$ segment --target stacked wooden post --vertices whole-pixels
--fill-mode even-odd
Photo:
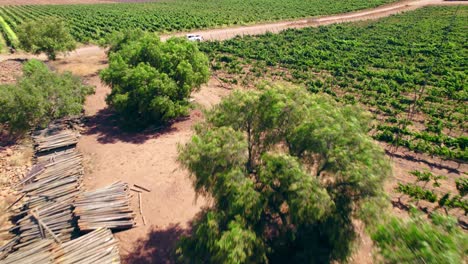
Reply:
[[[120,263],[119,249],[116,241],[112,233],[109,229],[100,228],[96,230],[78,238],[62,244],[55,249],[52,253],[54,258],[54,263],[67,264],[80,264],[99,263],[105,264]]]
[[[37,152],[42,152],[49,151],[71,146],[75,146],[78,142],[78,138],[75,132],[67,129],[63,129],[63,126],[57,125],[52,125],[48,128],[43,130],[38,131],[33,135],[33,139],[35,146]]]
[[[78,238],[61,244],[49,239],[39,240],[9,255],[5,259],[0,260],[0,264],[49,264],[53,263],[68,264],[82,264],[99,263],[107,264],[120,263],[119,249],[116,241],[111,231],[107,229],[98,229]]]
[[[46,239],[42,240],[39,240],[29,245],[24,247],[20,250],[8,255],[4,260],[0,260],[0,264],[28,264],[32,263],[37,264],[48,264],[53,263],[53,258],[51,252],[54,243],[53,240]]]
[[[75,208],[74,212],[78,219],[78,225],[81,230],[92,230],[103,227],[114,229],[124,229],[133,227],[135,224],[135,215],[130,207],[130,197],[128,184],[121,182],[117,182],[103,188],[91,191],[85,192],[79,195],[74,204]]]
[[[16,218],[19,219],[16,223],[17,232],[19,237],[18,244],[13,249],[18,249],[40,240],[47,238],[63,241],[70,240],[74,229],[73,225],[73,221],[72,203],[79,193],[81,185],[83,172],[82,159],[81,154],[76,151],[75,147],[77,140],[77,135],[73,132],[69,130],[61,130],[55,126],[51,126],[51,128],[39,131],[33,138],[36,149],[36,154],[37,162],[28,175],[21,181],[19,191],[24,197],[23,204],[18,210]]]
[[[36,264],[49,263],[59,263],[63,264],[72,263],[120,263],[119,253],[117,243],[109,229],[121,229],[133,227],[135,215],[130,208],[130,197],[127,184],[118,182],[104,188],[87,192],[81,191],[83,172],[82,156],[75,148],[78,141],[78,135],[60,124],[53,124],[47,129],[36,132],[33,137],[36,153],[36,163],[26,177],[16,186],[21,194],[19,199],[14,204],[16,226],[12,228],[10,232],[18,234],[12,241],[0,249],[0,264],[21,263],[32,263]],[[77,231],[76,221],[78,216],[78,226],[81,231],[93,231],[72,241],[72,234]]]

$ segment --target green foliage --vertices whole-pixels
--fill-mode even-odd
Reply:
[[[468,18],[468,6],[458,7],[429,7],[375,21],[333,25],[314,28],[287,30],[278,34],[241,37],[221,42],[207,42],[200,45],[201,49],[210,54],[213,66],[226,72],[232,72],[232,68],[253,68],[245,76],[250,77],[255,75],[276,78],[282,73],[285,80],[304,84],[311,92],[324,92],[338,97],[340,101],[362,103],[382,118],[390,121],[376,127],[375,138],[418,152],[426,153],[460,161],[468,161],[467,141],[465,133],[467,127],[466,102],[468,97],[466,64],[468,51],[466,43],[466,22]],[[407,111],[414,106],[419,119],[428,120],[425,124],[418,124],[410,128]],[[421,97],[415,102],[414,93]]]
[[[468,200],[463,197],[464,196],[458,195],[454,195],[452,198],[450,193],[446,193],[438,202],[439,206],[443,208],[453,209],[454,208],[459,208],[463,210],[466,216],[468,213]]]
[[[420,182],[424,182],[424,186],[419,186],[413,183],[406,184],[398,183],[398,186],[395,188],[397,192],[404,194],[417,201],[424,200],[433,203],[437,202],[439,207],[440,208],[444,208],[447,213],[447,209],[460,208],[467,214],[468,210],[468,200],[464,198],[467,194],[466,189],[466,184],[467,180],[463,177],[456,180],[456,187],[459,193],[452,196],[451,192],[443,194],[440,199],[434,191],[442,192],[436,189],[442,186],[439,180],[446,179],[446,176],[439,175],[435,175],[428,171],[418,171],[416,170],[409,173],[416,177],[416,183]],[[432,186],[435,190],[429,190],[425,187],[432,181]]]
[[[461,177],[458,179],[456,179],[456,187],[459,192],[461,196],[464,196],[468,194],[468,178],[466,177]]]
[[[425,189],[422,187],[412,184],[404,184],[398,183],[398,187],[396,188],[397,192],[408,195],[409,196],[417,200],[425,200],[431,202],[436,202],[437,200],[437,196],[433,191]]]
[[[78,42],[98,41],[110,32],[131,29],[140,29],[153,32],[184,31],[200,28],[210,28],[231,25],[239,25],[252,23],[322,15],[339,13],[368,8],[387,3],[393,2],[397,0],[348,0],[344,1],[322,0],[310,0],[306,1],[296,0],[283,1],[277,0],[252,0],[248,2],[236,0],[205,0],[201,1],[185,0],[173,0],[160,2],[136,3],[103,4],[97,5],[40,5],[0,7],[0,16],[4,16],[11,24],[13,28],[22,23],[25,17],[45,21],[51,16],[61,17],[69,23],[72,34]]]
[[[70,34],[65,22],[58,18],[50,17],[44,20],[31,20],[20,25],[17,30],[20,47],[26,51],[35,54],[45,53],[50,60],[55,60],[57,53],[71,51],[76,48],[76,42]]]
[[[2,16],[0,16],[0,31],[4,37],[7,45],[14,48],[18,45],[18,39],[15,33],[11,28],[9,24],[4,20]]]
[[[184,146],[180,146],[179,160],[191,173],[196,193],[206,194],[213,198],[213,204],[194,225],[194,235],[181,239],[177,252],[180,262],[219,263],[248,263],[271,262],[322,263],[334,260],[344,260],[349,256],[355,236],[352,218],[362,216],[372,218],[376,215],[369,212],[361,212],[363,205],[374,204],[374,199],[382,196],[383,181],[390,172],[390,166],[381,150],[368,135],[369,116],[355,107],[340,105],[328,96],[311,94],[303,88],[284,84],[264,84],[256,91],[235,91],[206,114],[206,121],[196,126],[196,135]]]
[[[463,263],[468,252],[468,237],[457,225],[455,219],[440,215],[432,214],[432,223],[421,217],[414,217],[408,220],[404,220],[393,218],[386,223],[379,226],[373,234],[372,237],[382,256],[384,263],[429,263],[440,264]]]
[[[441,175],[435,175],[433,174],[429,171],[422,171],[415,170],[410,172],[410,174],[411,174],[417,178],[417,182],[425,182],[426,184],[430,182],[431,181],[433,181],[433,187],[440,187],[441,184],[440,184],[439,180],[445,179],[448,177]]]
[[[58,74],[51,72],[46,65],[39,61],[35,60],[31,60],[23,65],[23,77],[19,79],[16,85],[0,85],[0,107],[2,110],[0,113],[0,125],[4,128],[9,128],[11,135],[20,135],[30,129],[47,125],[51,120],[70,115],[80,114],[82,111],[82,105],[85,99],[85,96],[93,92],[93,88],[82,84],[80,79],[68,73]]]
[[[177,117],[187,114],[189,105],[188,98],[193,90],[199,88],[201,84],[207,82],[209,77],[209,70],[207,57],[199,51],[196,44],[182,38],[172,38],[162,43],[157,35],[140,31],[131,31],[124,34],[117,35],[111,42],[112,46],[109,53],[109,67],[103,70],[100,74],[102,80],[112,87],[112,92],[107,98],[107,102],[120,114],[127,126],[145,126],[151,124],[157,125],[164,124]]]

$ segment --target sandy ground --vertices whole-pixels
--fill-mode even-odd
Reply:
[[[195,199],[195,194],[187,171],[180,167],[177,161],[177,145],[185,143],[192,134],[191,128],[194,123],[200,120],[202,116],[199,110],[192,111],[189,117],[178,122],[161,132],[148,132],[136,134],[128,134],[121,131],[115,126],[103,100],[105,96],[109,91],[108,87],[100,84],[96,76],[89,81],[97,87],[96,94],[89,97],[86,103],[86,113],[90,118],[87,124],[88,129],[81,138],[77,148],[85,155],[86,177],[84,181],[86,188],[91,189],[106,185],[118,180],[151,188],[151,193],[143,193],[143,214],[146,220],[146,226],[142,224],[141,215],[136,216],[138,227],[116,234],[121,242],[122,252],[127,263],[163,263],[169,259],[169,253],[178,237],[189,227],[190,222],[206,203],[202,197]],[[197,102],[208,107],[218,102],[220,97],[228,91],[218,87],[211,81],[193,96]],[[135,195],[134,204],[134,209],[137,213],[136,199]]]
[[[87,130],[83,132],[77,148],[85,155],[85,175],[84,184],[87,189],[92,189],[104,186],[119,180],[131,184],[137,184],[149,188],[152,192],[142,194],[143,213],[147,225],[143,225],[141,215],[137,215],[137,227],[117,234],[117,238],[121,241],[121,252],[126,263],[164,263],[169,257],[169,253],[178,237],[189,228],[190,222],[207,202],[201,196],[197,200],[187,171],[180,167],[177,161],[177,145],[185,143],[192,134],[191,128],[195,122],[201,120],[202,115],[200,110],[193,110],[188,118],[182,119],[163,131],[155,132],[149,131],[135,134],[123,132],[118,128],[112,115],[107,109],[105,98],[110,91],[109,87],[102,84],[97,74],[100,69],[106,66],[106,58],[105,51],[100,48],[98,53],[94,48],[71,54],[66,58],[49,64],[60,71],[71,71],[75,74],[85,77],[87,83],[96,87],[96,93],[88,97],[85,104],[85,112],[88,119],[86,123]],[[212,79],[192,96],[201,107],[209,107],[219,102],[222,96],[230,91],[219,86],[217,81]],[[132,201],[135,212],[138,212],[138,200],[136,194]]]
[[[8,60],[6,61],[1,61],[0,64],[0,84],[11,84],[15,83],[17,78],[22,75],[22,65],[21,61],[12,60]]]
[[[143,193],[143,210],[147,225],[143,225],[141,216],[137,214],[137,227],[117,234],[120,243],[122,256],[125,263],[171,263],[170,253],[181,234],[187,232],[191,222],[203,206],[207,205],[207,201],[201,197],[197,201],[187,171],[181,168],[177,161],[177,145],[185,143],[192,134],[191,126],[202,118],[200,110],[193,110],[189,117],[178,121],[163,131],[148,131],[136,134],[124,133],[118,129],[111,114],[107,109],[104,96],[110,91],[108,86],[102,85],[97,74],[107,63],[105,51],[95,46],[87,46],[79,49],[67,56],[49,64],[60,71],[69,70],[75,74],[84,77],[87,83],[96,86],[96,93],[88,97],[85,108],[88,119],[86,123],[87,130],[83,133],[78,145],[79,150],[84,154],[86,171],[84,183],[88,189],[104,186],[118,180],[141,185],[152,190],[148,193]],[[259,34],[281,28],[294,27],[316,26],[322,23],[329,23],[367,19],[373,19],[422,6],[442,2],[434,0],[424,0],[422,1],[407,1],[402,4],[396,4],[371,11],[317,19],[283,23],[276,23],[242,28],[202,31],[206,39],[223,39],[235,36],[240,32]],[[438,173],[456,176],[461,171],[467,171],[466,165],[448,164],[423,156],[412,156],[406,157],[404,152],[393,157],[395,178],[385,187],[390,191],[398,180],[407,181],[409,171],[420,168],[432,169]],[[196,103],[204,107],[209,107],[219,102],[222,97],[229,94],[230,90],[225,88],[213,77],[201,90],[193,94]],[[359,252],[353,258],[353,263],[372,263],[371,253],[372,243],[368,237],[363,237]],[[31,57],[23,54],[0,56],[0,62],[7,59]],[[137,200],[135,196],[133,200],[135,212],[138,212],[136,204]]]

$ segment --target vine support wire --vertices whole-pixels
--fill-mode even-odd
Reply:
[[[461,5],[458,5],[452,16],[449,26],[446,29],[439,45],[437,46],[435,51],[437,52],[436,57],[433,64],[427,69],[425,77],[420,89],[414,89],[413,97],[413,101],[408,107],[406,118],[403,122],[400,122],[395,140],[393,141],[396,143],[393,150],[390,152],[397,152],[399,147],[399,140],[401,139],[402,135],[401,131],[411,122],[413,121],[414,115],[417,110],[417,105],[418,101],[422,98],[426,89],[428,80],[433,71],[434,66],[440,63],[441,57],[441,50],[446,42],[449,40],[449,35],[451,32],[455,23],[459,10]]]

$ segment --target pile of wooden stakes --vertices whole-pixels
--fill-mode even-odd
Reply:
[[[13,247],[15,250],[21,248],[41,239],[52,238],[60,242],[69,240],[74,229],[73,224],[72,204],[74,200],[80,192],[83,172],[82,157],[74,148],[66,150],[62,150],[57,152],[44,154],[40,151],[36,150],[37,163],[30,172],[18,185],[22,185],[19,190],[23,197],[23,205],[18,209],[16,218],[20,220],[16,222],[19,235],[18,245]]]
[[[78,143],[78,139],[77,134],[71,130],[67,129],[63,129],[63,126],[58,125],[54,125],[46,129],[38,131],[33,135],[33,140],[37,151],[40,152],[48,151],[65,147],[74,146]]]
[[[114,229],[124,229],[133,227],[135,224],[135,215],[130,207],[130,197],[128,184],[121,182],[117,182],[103,188],[82,193],[77,198],[74,203],[75,208],[74,212],[78,219],[78,225],[81,231],[92,230],[103,227]]]
[[[0,250],[0,264],[9,263],[32,263],[36,264],[49,263],[120,263],[117,243],[109,229],[117,229],[130,228],[134,226],[134,214],[130,208],[130,196],[128,192],[128,185],[119,182],[102,189],[83,193],[82,189],[82,179],[84,172],[82,162],[82,155],[76,150],[75,146],[78,141],[78,135],[57,123],[44,130],[38,131],[33,137],[36,153],[36,163],[28,174],[15,187],[20,192],[20,197],[8,208],[15,211],[14,221],[17,225],[9,231],[18,235]],[[73,232],[79,233],[76,224],[76,215],[78,220],[81,231],[94,231],[71,241]]]
[[[78,238],[62,244],[53,251],[54,261],[55,263],[68,264],[81,264],[96,263],[103,264],[120,263],[120,256],[117,242],[109,229],[101,228],[96,230]]]
[[[78,238],[64,243],[55,243],[55,241],[50,239],[39,240],[25,247],[20,251],[15,252],[7,256],[4,260],[0,260],[0,264],[30,264],[28,263],[41,264],[57,263],[66,264],[88,264],[92,263],[107,264],[120,263],[119,249],[116,241],[111,231],[107,229],[98,229]]]
[[[17,223],[19,230],[19,244],[14,247],[16,249],[20,249],[36,241],[48,238],[53,239],[59,243],[70,240],[74,227],[72,223],[73,218],[71,204],[64,202],[57,202],[31,210],[26,216],[20,219]]]
[[[143,224],[146,225],[146,221],[143,213],[142,200],[142,191],[151,192],[151,190],[145,187],[135,184],[134,183],[134,187],[129,189],[139,194],[138,195],[138,200],[139,208],[140,216],[141,214]]]
[[[53,248],[54,243],[53,240],[47,239],[39,240],[29,245],[24,247],[20,250],[8,255],[4,260],[0,260],[0,264],[28,264],[32,263],[37,264],[46,264],[53,263],[51,253],[50,253]]]

